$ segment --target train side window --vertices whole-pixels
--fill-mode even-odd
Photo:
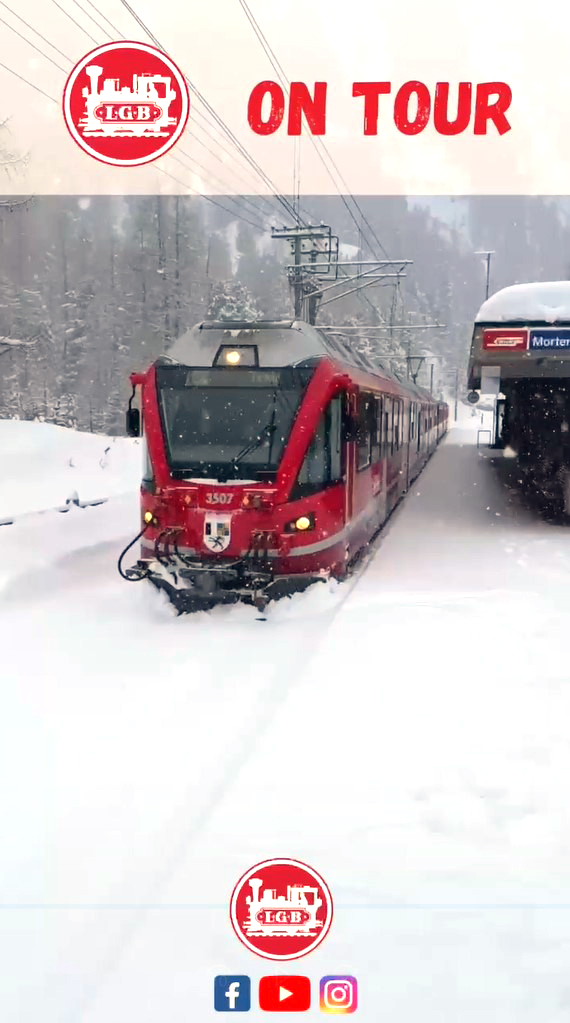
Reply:
[[[357,453],[357,469],[360,470],[367,467],[371,461],[372,435],[375,430],[375,420],[376,416],[375,407],[375,399],[373,395],[369,394],[360,394],[358,401],[358,430]]]
[[[416,407],[415,403],[411,402],[410,405],[410,442],[414,440],[415,434],[415,421]]]
[[[393,450],[399,450],[400,444],[400,400],[394,400],[394,429]]]
[[[342,413],[343,399],[340,395],[332,399],[320,418],[313,439],[307,451],[289,500],[295,500],[319,491],[325,487],[341,480],[343,471],[342,460]]]
[[[399,427],[399,446],[403,447],[405,443],[405,425],[406,419],[405,412],[405,408],[403,400],[399,400],[399,414],[400,418]]]
[[[372,463],[377,462],[381,456],[382,408],[382,401],[380,397],[373,397],[372,404],[370,421],[371,435],[371,459]]]
[[[142,436],[142,447],[143,464],[142,481],[145,483],[153,483],[153,472],[150,459],[146,437]]]
[[[406,422],[406,415],[405,404],[403,400],[399,401],[400,407],[400,445],[403,447],[406,442],[405,426]]]
[[[142,482],[148,490],[154,487],[154,473],[150,458],[146,436],[144,428],[144,418],[141,414],[141,424],[140,428],[142,463]]]
[[[378,396],[376,405],[377,409],[377,433],[378,455],[379,458],[384,457],[385,438],[384,433],[384,399]]]
[[[327,428],[330,463],[329,470],[330,482],[336,482],[341,480],[343,475],[342,452],[343,397],[340,395],[331,400],[325,412],[325,420],[328,416],[328,424]]]
[[[392,406],[393,402],[391,398],[384,398],[384,433],[385,445],[384,452],[385,456],[392,454],[393,432],[393,424],[392,422],[393,410]]]

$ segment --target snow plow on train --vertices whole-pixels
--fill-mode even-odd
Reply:
[[[165,592],[180,613],[211,607],[219,603],[245,601],[263,608],[269,600],[304,589],[315,581],[344,577],[424,465],[447,430],[448,408],[409,382],[405,384],[366,359],[338,335],[330,336],[304,321],[202,322],[184,335],[144,373],[130,375],[133,391],[127,414],[127,434],[143,437],[145,458],[141,490],[141,531],[119,558],[119,573],[130,581],[146,579]],[[140,540],[140,556],[133,567],[123,570],[124,555]],[[140,407],[132,407],[138,391]]]

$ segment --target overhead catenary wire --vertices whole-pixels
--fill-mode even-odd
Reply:
[[[266,215],[247,199],[242,199],[228,195],[228,201],[234,204],[238,210],[237,214],[222,203],[218,202],[213,203],[233,216],[237,215],[240,219],[244,219],[250,226],[260,230],[265,230],[265,224],[258,222],[254,223],[251,219],[242,217],[240,210],[243,208],[251,217],[251,210],[241,203],[246,202],[253,210],[253,214],[262,216]],[[34,42],[16,29],[0,16],[0,21],[19,36],[24,42],[38,52],[64,74],[69,72],[46,53],[36,46]],[[54,98],[23,76],[14,71],[6,65],[1,65],[8,71],[16,76],[46,97],[54,102],[57,102]],[[47,45],[53,46],[43,33],[37,32],[37,33]],[[187,167],[182,160],[172,154],[174,159],[178,159],[181,164],[194,173],[194,167]],[[73,63],[72,59],[62,51],[57,51],[71,64]],[[1,1],[3,5],[9,12],[15,16],[15,12],[6,4]],[[184,185],[197,195],[201,194],[189,186]],[[202,170],[206,170],[203,165],[195,161]],[[225,187],[225,182],[218,178],[217,180]],[[24,22],[29,29],[33,28]],[[207,199],[211,198],[204,195],[203,198]],[[184,154],[190,159],[192,159],[188,154]],[[181,149],[180,152],[185,153]]]
[[[301,137],[299,136],[294,138],[294,151],[293,162],[294,166],[293,179],[294,183],[293,190],[293,208],[298,226],[307,226],[307,222],[301,215],[300,191]],[[288,93],[288,79],[278,60],[258,26],[247,5],[240,1],[241,5],[257,35],[261,45],[277,73],[281,78],[281,82]],[[309,217],[308,212],[304,211],[304,217]]]
[[[235,218],[236,216],[256,229],[263,229],[263,225],[255,223],[248,218],[234,211],[212,197],[199,192],[172,174],[164,168],[157,166],[157,170],[181,184],[190,191],[193,195],[206,201],[220,208]],[[60,106],[59,101],[29,80],[4,63],[0,61],[0,67],[8,72],[58,106]]]
[[[238,150],[256,170],[282,207],[286,212],[288,217],[292,217],[297,222],[297,216],[294,208],[285,196],[279,193],[275,185],[252,156],[248,152],[231,130],[208,102],[197,87],[187,75],[183,72],[185,78],[196,96],[214,119],[224,133]],[[121,3],[156,46],[164,53],[168,52],[127,0],[120,0]]]
[[[100,31],[107,35],[110,40],[113,40],[113,37],[105,27],[101,26],[93,16],[82,5],[78,0],[71,0],[97,27]]]
[[[239,0],[240,4],[244,10],[265,52],[288,94],[290,82],[262,30],[244,0]],[[353,221],[362,235],[362,229],[349,206],[345,195],[343,195],[339,187],[318,148],[318,141],[340,175],[340,173],[322,140],[317,140],[310,135],[310,140],[315,150],[339,194],[341,199]],[[359,212],[373,234],[374,232],[345,182],[343,181],[347,191],[357,208]],[[388,258],[386,251],[375,235],[375,238],[381,249]],[[368,239],[366,239],[368,246],[373,255],[373,249]]]
[[[93,0],[86,0],[90,7],[92,7],[110,26],[120,37],[121,34],[120,30],[117,27],[104,13],[105,12],[100,11],[92,1]]]
[[[367,304],[372,310],[379,319],[382,320],[382,315],[380,311],[370,299],[369,296],[358,291],[357,296],[361,302]],[[343,269],[345,268],[340,267],[341,272],[349,281],[350,275]]]
[[[194,108],[194,116],[201,121],[211,129],[218,132],[218,135],[221,135],[221,129],[215,124],[199,109]],[[213,139],[220,148],[223,148],[225,152],[229,154],[232,159],[235,159],[236,153],[229,150],[221,144],[215,136],[202,125],[201,124],[201,129]],[[183,76],[201,101],[204,102],[191,82],[186,75]],[[274,185],[269,185],[272,189],[272,194],[275,199],[278,199]],[[235,149],[236,145],[228,134],[227,136],[222,135],[222,137],[228,137]],[[251,169],[251,161],[247,153],[247,158],[250,163],[250,171]],[[238,149],[238,155],[242,155],[239,151]],[[259,171],[256,172],[259,177]]]
[[[97,41],[70,13],[63,7],[58,3],[58,0],[52,0],[52,3],[71,21],[86,35],[97,45]]]
[[[12,16],[17,19],[38,36],[49,46],[66,59],[71,60],[67,55],[51,42],[36,28],[18,14],[7,4],[2,0],[0,0],[0,5],[9,11]]]
[[[212,127],[216,128],[199,109],[194,109],[192,115],[205,123],[196,127],[215,141],[217,146],[231,158],[234,163],[236,162],[236,152],[231,151],[213,136],[208,129]],[[277,202],[279,198],[273,194],[268,197],[260,194],[245,181],[244,177],[237,172],[235,166],[232,169],[235,176],[245,183],[253,195],[266,205],[270,216],[275,217],[276,213],[270,201]],[[91,0],[85,0],[101,18],[107,21],[117,34],[118,38],[125,40],[127,37],[114,23],[110,21],[95,3]],[[210,148],[193,132],[187,129],[186,133],[191,136],[202,146],[219,162],[225,167],[223,159]],[[138,17],[130,5],[126,5],[129,14],[134,17],[152,41],[162,49],[153,35]],[[243,169],[252,174],[256,170],[249,165]],[[227,188],[228,194],[232,191],[232,187],[226,183],[222,182],[223,186]],[[179,152],[191,159],[192,158],[179,147],[178,148]],[[261,211],[258,211],[259,215],[265,216]],[[188,78],[185,79],[191,84]],[[238,152],[237,156],[242,156]]]
[[[339,193],[341,199],[353,221],[358,229],[360,237],[364,237],[362,222],[366,223],[372,235],[387,259],[389,259],[387,252],[377,236],[365,215],[354,197],[350,192],[337,166],[322,140],[318,140],[337,172],[341,180],[344,184],[361,217],[361,223],[358,222],[340,189],[317,146],[317,142],[311,134],[309,137],[315,150]],[[246,0],[238,0],[250,23],[262,47],[286,91],[289,92],[289,80],[283,68],[271,47],[265,35],[248,6]],[[371,308],[378,318],[382,319],[380,311],[370,300],[367,295],[361,294],[360,289],[357,294],[361,302],[365,302]],[[370,240],[366,238],[366,242],[372,254],[374,253]]]
[[[230,195],[224,196],[228,202],[234,202],[246,208],[245,203],[249,206],[255,215],[260,213],[259,208],[246,197],[242,196],[238,199]],[[191,158],[197,167],[205,171],[212,179],[217,181],[223,185],[223,181],[215,175],[206,167],[194,158]],[[180,163],[186,170],[189,166],[178,156],[174,153],[169,154],[172,159]],[[265,225],[260,223],[259,227],[265,231]],[[186,155],[182,149],[180,152]]]
[[[265,230],[265,225],[252,221],[249,216],[245,217],[240,213],[236,213],[233,209],[229,209],[226,205],[214,199],[210,196],[203,195],[203,198],[208,202],[218,207],[231,216],[236,216],[240,219],[254,228],[258,230]],[[0,64],[5,70],[27,84],[36,91],[51,101],[57,103],[58,101],[52,96],[7,65],[0,62]],[[196,190],[175,175],[161,167],[157,167],[157,169],[181,185],[196,196],[201,195]],[[38,30],[34,30],[39,37],[43,39],[46,43],[58,52],[67,60],[72,63],[71,58],[69,57],[56,47]],[[379,317],[381,315],[376,308],[367,298],[367,296],[361,296],[361,300],[366,300],[368,304]],[[43,56],[55,64],[57,68],[65,73],[65,70],[42,51],[39,51]],[[34,48],[37,49],[32,42],[20,33],[16,33],[26,42]],[[7,4],[0,0],[3,6],[13,14],[17,16]],[[299,174],[297,178],[297,194],[300,194]],[[32,30],[32,26],[30,26],[23,19],[19,19],[24,24]],[[229,201],[236,202],[231,196]],[[93,4],[92,4],[95,10],[99,9]],[[178,161],[184,166],[183,160]],[[91,35],[94,42],[98,42]],[[76,24],[75,19],[70,19]],[[57,2],[56,6],[61,7]]]
[[[210,196],[201,193],[192,188],[185,182],[164,168],[157,166],[156,169],[163,173],[178,183],[191,190],[194,195],[229,213],[232,217],[236,217],[235,211],[229,208],[222,203]],[[264,225],[254,222],[242,214],[238,214],[240,219],[255,228],[264,230]]]
[[[205,143],[192,131],[187,130],[185,133],[190,137],[194,138],[196,142],[204,148],[217,160],[224,166],[224,161]],[[253,190],[252,194],[262,202],[266,204],[268,210],[271,216],[275,216],[275,211],[270,202],[268,197],[261,194]],[[231,169],[235,177],[250,187],[245,178],[237,172],[235,166]],[[219,148],[226,152],[233,160],[233,155],[229,150],[214,139]],[[215,138],[203,127],[200,129],[211,138]]]
[[[337,173],[349,196],[354,203],[362,219],[384,255],[389,258],[386,251],[352,193],[323,141],[310,135],[309,137],[317,154],[330,177],[355,225],[361,232],[361,228],[339,187],[319,150],[317,142],[320,144]],[[271,47],[266,37],[245,0],[239,0],[240,4],[272,65],[277,74],[281,79],[281,84],[289,91],[290,82],[283,68]],[[374,254],[369,239],[365,239],[370,250]]]
[[[301,207],[300,203],[301,185],[301,139],[300,136],[298,140],[297,159],[297,210],[299,211]]]
[[[2,62],[0,62],[0,66],[11,74],[16,77],[49,100],[59,105],[58,101],[38,86],[31,82],[26,78]]]
[[[0,16],[0,21],[14,33],[31,47],[45,59],[47,60],[59,70],[65,74],[66,70],[50,56],[43,51],[30,40],[25,37],[21,32]]]

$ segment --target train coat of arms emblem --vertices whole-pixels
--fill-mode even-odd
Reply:
[[[220,553],[226,550],[229,545],[231,537],[231,515],[222,515],[206,514],[204,521],[203,541],[206,548],[214,553]]]

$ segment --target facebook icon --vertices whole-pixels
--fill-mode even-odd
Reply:
[[[231,1011],[241,1012],[250,1010],[251,1004],[251,986],[249,977],[242,975],[221,975],[215,977],[214,990],[215,1010],[224,1012]]]

